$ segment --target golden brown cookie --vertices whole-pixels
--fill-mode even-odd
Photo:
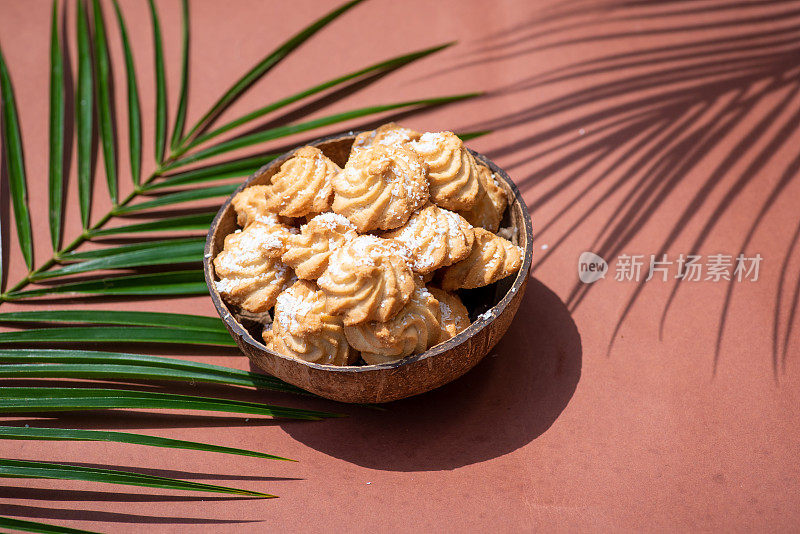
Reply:
[[[327,308],[331,314],[343,315],[344,325],[352,325],[372,320],[385,321],[394,316],[408,301],[414,289],[415,283],[413,273],[406,260],[407,251],[398,242],[369,235],[363,235],[347,241],[329,257],[327,268],[317,282],[327,297]]]
[[[427,274],[443,266],[448,266],[465,258],[473,248],[474,236],[472,226],[460,215],[432,204],[428,205],[410,217],[406,224],[395,230],[383,234],[384,237],[392,238],[404,244],[409,250],[409,263],[414,271],[421,274]]]
[[[412,213],[424,205],[428,198],[428,182],[426,178],[426,168],[415,153],[402,147],[377,145],[356,151],[342,171],[333,178],[334,199],[332,205],[333,211],[347,217],[362,233],[379,229],[386,230],[396,228],[404,224]]]
[[[458,295],[433,287],[428,287],[429,291],[439,301],[441,320],[442,336],[439,342],[442,342],[455,336],[469,326],[471,322],[469,318],[468,312]]]
[[[299,280],[277,297],[272,325],[263,330],[263,338],[268,348],[281,354],[314,363],[334,365],[352,365],[359,355],[349,347],[345,336],[341,317],[331,315],[326,311],[325,296],[311,281]]]
[[[376,145],[401,145],[410,141],[419,139],[421,134],[414,130],[399,125],[393,122],[381,125],[374,130],[361,133],[357,135],[352,146],[352,151],[370,147]]]
[[[350,345],[361,352],[361,356],[367,364],[377,364],[388,363],[399,360],[409,355],[421,353],[440,341],[442,334],[440,303],[424,286],[418,284],[407,304],[392,318],[384,322],[373,321],[345,327],[345,334]]]
[[[278,295],[293,279],[293,271],[279,260],[285,248],[285,241],[290,234],[288,229],[279,224],[267,225],[256,222],[225,237],[223,249],[214,260],[215,274],[221,279],[215,282],[216,288],[226,302],[236,305],[247,311],[257,313],[265,312],[273,306]]]
[[[284,263],[294,268],[296,275],[302,279],[316,279],[320,277],[328,265],[328,260],[333,251],[349,239],[357,237],[355,226],[343,216],[332,212],[327,212],[310,219],[308,223],[302,226],[300,234],[291,236],[287,243],[286,251],[281,258]]]
[[[481,228],[474,228],[475,242],[472,250],[469,256],[463,260],[444,269],[442,277],[442,288],[446,290],[453,290],[461,288],[474,288],[491,284],[516,272],[521,266],[523,253],[522,249],[507,240]]]
[[[478,198],[474,206],[470,210],[458,212],[472,225],[496,233],[498,229],[508,204],[507,192],[499,185],[490,169],[482,164],[478,164],[478,172],[480,187]]]
[[[266,197],[269,186],[263,185],[254,185],[246,188],[235,195],[232,200],[231,203],[237,215],[237,224],[243,228],[256,221],[268,224],[273,224],[279,222],[278,216],[267,209],[266,204]]]
[[[473,156],[458,137],[450,131],[436,133],[429,132],[422,135],[419,140],[410,142],[407,146],[417,153],[428,166],[428,174],[430,195],[433,202],[441,207],[454,211],[470,210],[478,199],[480,185],[477,166]]]
[[[329,210],[333,192],[331,180],[341,169],[318,149],[310,146],[304,146],[295,152],[293,156],[282,164],[279,171],[271,177],[271,183],[266,190],[266,207],[269,211],[288,217],[301,217],[311,214],[321,213]]]

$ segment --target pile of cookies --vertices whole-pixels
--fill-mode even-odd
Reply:
[[[357,136],[343,170],[315,147],[303,146],[283,163],[268,185],[249,186],[231,200],[241,229],[225,237],[223,250],[215,257],[216,288],[227,303],[265,318],[264,341],[269,349],[287,356],[321,364],[344,365],[388,363],[421,352],[458,334],[470,324],[467,310],[455,291],[489,285],[516,272],[522,264],[522,249],[496,233],[508,204],[507,195],[488,168],[478,163],[453,132],[421,133],[390,123]]]

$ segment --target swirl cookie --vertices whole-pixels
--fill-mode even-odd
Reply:
[[[346,217],[363,233],[379,229],[386,230],[396,228],[404,224],[412,213],[422,207],[428,199],[428,182],[426,178],[426,167],[414,153],[401,146],[390,146],[376,145],[355,152],[340,173],[333,177],[334,199],[332,205],[333,211]]]
[[[440,208],[432,203],[410,217],[401,228],[383,234],[384,237],[395,239],[406,246],[409,251],[409,263],[414,271],[421,274],[428,274],[441,267],[450,265],[464,259],[471,251],[474,240],[473,228],[464,218],[453,212]]]
[[[286,217],[299,217],[329,211],[333,192],[331,180],[341,169],[318,149],[310,146],[304,146],[295,152],[293,156],[282,164],[279,171],[271,177],[271,182],[266,191],[265,207],[270,211]]]
[[[350,345],[361,352],[361,356],[367,364],[388,363],[399,360],[409,355],[423,352],[440,341],[442,334],[440,303],[424,286],[420,285],[415,288],[408,303],[390,320],[383,322],[372,321],[352,326],[345,326],[345,335]]]
[[[327,267],[317,282],[327,298],[327,308],[330,313],[343,316],[343,322],[347,326],[369,321],[388,321],[408,302],[415,285],[413,273],[405,258],[406,252],[400,244],[392,240],[384,239],[369,235],[362,235],[347,241],[330,256]]]
[[[401,145],[410,141],[419,139],[421,134],[414,130],[399,125],[393,122],[381,125],[374,130],[361,133],[356,136],[352,146],[352,151],[358,150],[376,145]]]
[[[477,166],[473,156],[458,137],[450,131],[436,133],[424,133],[419,140],[410,142],[407,146],[417,153],[428,166],[428,174],[430,195],[433,202],[442,207],[453,211],[468,210],[472,208],[478,199],[480,185]]]
[[[289,230],[281,225],[267,225],[260,223],[252,223],[245,229],[226,236],[223,249],[214,260],[215,273],[221,279],[215,282],[216,288],[226,301],[250,312],[257,313],[265,312],[273,306],[278,295],[293,279],[293,271],[279,260],[285,246],[285,240],[290,234]]]
[[[481,227],[493,233],[497,232],[508,203],[507,193],[495,180],[494,175],[488,167],[478,164],[478,174],[480,185],[480,189],[476,203],[471,209],[459,212],[469,223],[476,227]]]
[[[431,286],[429,290],[439,303],[441,320],[442,334],[441,342],[455,336],[469,326],[470,322],[468,312],[458,295]]]
[[[471,253],[463,260],[444,269],[441,282],[442,288],[446,290],[453,290],[461,288],[474,288],[491,284],[516,272],[522,264],[522,249],[507,240],[481,228],[474,228],[475,242]]]
[[[276,352],[295,358],[315,363],[334,365],[352,365],[358,357],[357,353],[351,349],[347,342],[341,317],[331,315],[326,311],[325,296],[312,282],[299,280],[278,296],[275,306],[274,319],[271,326],[264,330],[263,337],[267,347]]]
[[[288,240],[286,250],[282,257],[282,261],[293,268],[297,276],[302,279],[316,279],[320,277],[327,267],[329,258],[335,249],[342,245],[346,240],[355,238],[357,234],[354,225],[341,215],[332,212],[328,212],[314,217],[306,224],[301,227],[300,234],[291,236]]]
[[[231,203],[237,215],[237,224],[243,228],[254,222],[260,222],[266,224],[275,224],[279,222],[278,216],[267,209],[266,205],[269,186],[263,185],[254,185],[246,188],[234,196]]]

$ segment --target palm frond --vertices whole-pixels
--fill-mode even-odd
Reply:
[[[322,83],[246,114],[238,119],[234,120],[207,133],[197,136],[192,142],[187,144],[182,150],[172,155],[178,156],[190,149],[222,134],[305,98],[345,83],[368,75],[389,72],[440,51],[455,44],[455,42],[450,42],[392,58]]]
[[[462,132],[457,133],[458,137],[462,139],[462,141],[466,141],[478,138],[492,133],[492,130],[482,130],[478,131]]]
[[[231,86],[208,111],[198,121],[184,138],[181,144],[183,145],[210,123],[223,111],[248,89],[252,84],[263,76],[289,54],[317,32],[341,15],[364,0],[352,0],[337,8],[314,22],[293,36],[264,58]]]
[[[98,534],[97,532],[78,529],[43,523],[0,516],[0,527],[18,531],[32,532],[42,534]]]
[[[223,346],[235,347],[236,343],[227,332],[215,331],[199,331],[192,329],[149,327],[140,326],[134,327],[106,326],[74,326],[70,327],[32,328],[21,330],[0,332],[0,344],[22,343],[152,343]]]
[[[116,215],[127,214],[154,208],[160,208],[193,201],[227,196],[231,194],[240,184],[226,184],[221,185],[199,188],[185,190],[160,196],[148,201],[128,205],[117,208],[112,212]]]
[[[12,291],[5,294],[5,300],[13,300],[50,295],[65,295],[78,294],[112,296],[144,296],[204,294],[208,291],[202,270],[188,270],[163,273],[109,277],[100,279],[66,283],[29,290]]]
[[[170,233],[184,231],[200,231],[207,232],[208,228],[217,212],[209,212],[197,214],[164,218],[156,221],[92,230],[88,233],[90,238],[128,234],[156,232],[163,232]]]
[[[205,241],[199,237],[190,239],[178,239],[100,249],[81,254],[82,258],[77,254],[61,258],[69,260],[85,260],[72,263],[59,269],[46,271],[37,275],[31,279],[35,281],[101,270],[117,269],[163,265],[177,265],[191,263],[201,263]],[[90,258],[85,257],[92,254]]]
[[[228,152],[280,138],[367,116],[405,108],[412,108],[437,106],[475,97],[482,93],[469,93],[433,98],[416,100],[390,104],[364,107],[296,124],[281,126],[232,139],[182,158],[166,165],[161,169],[169,170]]]
[[[183,135],[185,125],[188,95],[189,52],[190,37],[189,32],[189,5],[188,0],[182,0],[182,48],[181,75],[180,94],[175,121],[171,137],[170,146],[170,150],[173,151],[177,148]]]
[[[313,120],[284,124],[206,146],[209,141],[292,104],[340,86],[344,95],[354,84],[364,84],[453,45],[448,43],[393,57],[303,89],[212,129],[217,118],[249,88],[297,48],[362,0],[351,0],[319,18],[271,51],[234,83],[186,132],[189,85],[190,18],[188,0],[182,0],[180,88],[173,125],[168,125],[165,54],[161,24],[155,2],[148,0],[154,51],[155,106],[154,129],[155,169],[142,173],[142,124],[136,65],[125,19],[117,0],[112,0],[125,66],[128,131],[127,148],[134,190],[122,199],[118,193],[119,158],[124,157],[116,142],[115,106],[107,29],[100,0],[90,0],[77,2],[74,27],[77,50],[76,86],[74,95],[78,207],[83,231],[62,247],[63,197],[67,174],[65,102],[69,88],[69,62],[64,62],[66,36],[58,34],[58,0],[54,0],[50,45],[49,227],[54,255],[34,269],[31,218],[28,207],[20,129],[11,79],[0,51],[0,94],[2,98],[3,144],[19,242],[29,271],[0,296],[0,303],[35,298],[146,298],[208,293],[203,273],[197,267],[203,256],[204,237],[215,212],[175,214],[153,221],[120,223],[118,218],[230,195],[238,184],[212,182],[248,176],[277,157],[279,149],[199,166],[192,164],[242,148],[355,119],[401,109],[420,110],[476,96],[472,93],[366,107]],[[268,375],[174,358],[81,349],[29,348],[36,345],[111,343],[152,343],[232,347],[236,345],[219,318],[155,312],[39,309],[0,313],[0,323],[14,327],[0,332],[0,345],[22,345],[28,348],[0,349],[0,379],[12,380],[71,379],[109,382],[160,381],[216,384],[303,395],[311,394]],[[308,420],[337,417],[341,414],[219,398],[121,389],[51,387],[0,387],[0,414],[123,409],[142,410],[193,410]],[[0,458],[0,476],[56,478],[270,497],[263,493],[114,470]],[[105,441],[282,459],[266,453],[132,433],[52,428],[0,427],[0,439]],[[104,170],[112,205],[109,211],[92,218],[94,137],[97,132]],[[0,527],[43,532],[79,532],[83,531],[0,517]],[[108,236],[126,236],[123,244],[82,249],[87,240],[100,244]],[[165,233],[164,239],[150,239],[153,233]],[[189,232],[196,237],[176,236],[175,232]]]
[[[222,486],[199,483],[126,471],[94,468],[69,464],[20,460],[0,458],[0,477],[11,478],[39,478],[87,481],[178,490],[182,490],[221,493],[266,498],[271,498],[275,496],[264,493]]]
[[[33,250],[31,220],[28,204],[23,148],[21,140],[19,120],[17,113],[14,93],[4,56],[0,49],[0,97],[2,101],[2,115],[3,149],[6,154],[10,193],[14,210],[17,232],[20,248],[28,268],[32,270],[33,262]]]
[[[78,71],[77,76],[75,124],[77,140],[78,193],[81,218],[84,229],[89,227],[90,219],[92,180],[92,168],[93,102],[92,64],[90,39],[85,2],[78,2],[76,13],[76,31],[78,46]]]
[[[57,364],[71,365],[73,370],[80,366],[92,366],[86,372],[69,374],[69,378],[95,378],[114,379],[149,378],[156,380],[191,381],[249,387],[303,395],[312,395],[303,390],[269,375],[259,374],[226,367],[180,359],[139,354],[67,349],[0,349],[0,362],[6,364],[39,365],[42,373],[48,372],[43,366]],[[31,367],[25,370],[29,377],[33,376],[35,369]],[[103,377],[96,377],[94,369],[98,369]]]
[[[236,178],[248,176],[254,173],[264,165],[277,158],[279,154],[269,154],[258,156],[231,161],[165,176],[142,189],[145,193],[156,190],[161,189],[194,184],[230,178]]]
[[[156,95],[155,116],[155,149],[154,151],[157,163],[163,162],[165,150],[167,114],[166,103],[166,81],[162,35],[157,9],[153,0],[148,0],[151,17],[151,21],[153,33]]]
[[[340,417],[340,414],[225,399],[155,392],[114,389],[12,387],[2,387],[0,391],[0,413],[18,413],[93,410],[118,409],[167,409],[194,410],[268,416],[278,418],[309,420],[318,420],[323,418]]]
[[[114,5],[121,33],[127,73],[131,169],[136,185],[135,190],[93,225],[88,224],[91,176],[80,164],[90,143],[80,141],[91,135],[91,106],[85,110],[83,122],[78,116],[79,194],[85,231],[11,288],[2,298],[8,300],[53,294],[81,293],[129,295],[154,294],[166,285],[160,282],[149,292],[140,287],[129,291],[129,280],[116,277],[75,283],[69,282],[25,291],[24,287],[34,282],[57,278],[65,275],[92,272],[103,267],[104,261],[52,269],[72,251],[88,240],[103,236],[162,231],[202,230],[212,216],[208,214],[178,216],[163,221],[133,224],[115,228],[103,228],[107,223],[118,216],[228,195],[235,189],[236,183],[180,190],[140,200],[143,193],[248,175],[275,158],[277,154],[254,156],[168,175],[159,180],[153,180],[165,171],[259,142],[275,139],[337,123],[346,120],[402,108],[425,108],[473,97],[475,93],[363,108],[320,119],[279,127],[233,139],[177,160],[163,164],[139,186],[140,138],[141,134],[135,69],[122,12],[115,1]],[[315,22],[266,57],[233,86],[200,122],[208,121],[237,98],[251,82],[267,72],[294,48],[358,2],[350,2]],[[388,72],[445,48],[453,43],[447,43],[390,59],[323,83],[269,105],[222,127],[225,131],[292,102],[334,86],[370,74]],[[85,10],[78,9],[77,21],[79,40],[79,63],[78,103],[83,102],[93,94],[91,76],[81,78],[81,58],[91,60],[90,44],[92,37],[87,24]],[[159,58],[163,55],[158,18],[154,2],[149,2],[154,31],[156,66],[157,133],[162,114],[159,110],[163,63]],[[108,264],[110,268],[142,267],[156,264],[123,256]],[[167,294],[175,294],[199,292],[200,287],[174,287],[167,290]],[[104,26],[94,36],[95,48],[101,48],[101,36],[105,35]],[[195,134],[201,134],[202,127],[182,140],[196,146]],[[184,52],[188,55],[188,20],[185,19]],[[189,148],[184,141],[173,151],[182,153]],[[90,64],[84,68],[84,73],[92,73]],[[146,280],[133,278],[132,282],[137,283]]]
[[[237,448],[227,447],[190,441],[158,437],[132,433],[78,429],[71,429],[28,427],[0,426],[0,439],[11,440],[81,441],[100,441],[158,447],[220,453],[288,461],[296,461],[271,454]]]
[[[94,67],[96,75],[96,97],[100,138],[102,147],[107,183],[112,204],[116,204],[118,200],[117,183],[117,166],[115,142],[115,126],[113,122],[111,85],[110,76],[109,54],[104,19],[99,0],[92,0],[94,28]]]
[[[61,237],[64,175],[63,162],[64,153],[65,105],[63,61],[58,28],[58,1],[53,0],[50,53],[49,153],[49,222],[53,251],[58,250]]]
[[[100,248],[84,251],[79,251],[69,252],[59,256],[58,261],[62,263],[110,257],[118,254],[151,249],[154,248],[167,248],[172,245],[179,245],[204,243],[206,241],[201,237],[190,237],[186,238],[176,238],[157,241],[147,241],[135,242],[130,244],[104,248]]]
[[[117,20],[120,31],[125,60],[127,92],[129,154],[130,158],[131,175],[134,185],[138,185],[141,179],[141,144],[142,140],[141,125],[141,115],[139,103],[138,87],[134,62],[126,25],[117,0],[113,0]]]
[[[0,323],[47,323],[92,324],[169,327],[179,328],[189,330],[226,332],[224,324],[219,318],[175,313],[104,310],[82,310],[41,310],[0,313]]]

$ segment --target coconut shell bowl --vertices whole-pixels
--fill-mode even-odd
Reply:
[[[251,185],[268,184],[283,162],[293,155],[290,151],[263,167],[244,182],[222,206],[211,224],[205,247],[204,271],[211,298],[220,316],[239,347],[255,366],[280,379],[322,397],[347,403],[380,403],[404,398],[426,392],[452,381],[466,373],[491,351],[508,329],[518,309],[526,288],[532,261],[533,244],[532,225],[528,211],[519,191],[504,171],[483,155],[472,150],[476,159],[490,168],[500,184],[507,192],[510,203],[500,227],[508,229],[505,235],[524,250],[523,264],[517,273],[486,287],[458,291],[469,312],[472,323],[456,336],[425,351],[388,364],[351,366],[337,366],[312,363],[282,355],[267,349],[261,338],[262,326],[239,313],[238,309],[225,303],[216,288],[213,259],[223,248],[224,238],[238,228],[231,198],[241,190]],[[357,131],[315,141],[309,144],[318,148],[342,168],[346,162]]]

